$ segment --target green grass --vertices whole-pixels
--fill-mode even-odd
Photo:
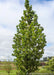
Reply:
[[[8,73],[4,70],[0,70],[0,75],[8,75]],[[12,70],[10,73],[10,75],[16,75],[16,70]]]
[[[8,74],[5,69],[4,67],[7,63],[5,65],[5,62],[0,62],[0,75],[8,75]],[[15,67],[14,62],[10,62],[12,67],[12,69],[10,73],[10,75],[16,75],[16,65]]]
[[[35,72],[35,73],[32,74],[32,75],[38,75],[36,73],[39,73],[40,75],[46,75],[44,73],[48,73],[48,75],[53,73],[43,69]],[[8,75],[8,73],[5,70],[0,70],[0,75]],[[10,75],[16,75],[16,70],[11,70]],[[42,74],[43,73],[43,74]]]

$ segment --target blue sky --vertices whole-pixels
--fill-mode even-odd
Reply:
[[[19,19],[20,21],[22,14],[23,16],[23,10],[25,9],[24,4],[25,0],[0,0],[0,60],[3,59],[5,59],[6,57],[6,60],[9,55],[12,59],[13,57],[11,55],[13,51],[12,46],[13,41],[13,37],[16,32],[16,25],[19,24]],[[54,0],[30,0],[30,4],[32,4],[32,7],[34,11],[35,11],[38,16],[38,21],[44,28],[44,32],[46,36],[47,44],[46,48],[45,46],[44,56],[43,54],[44,58],[46,56],[53,56],[54,54]]]
[[[36,4],[36,2],[40,3],[44,3],[45,1],[49,2],[47,1],[54,1],[52,0],[29,0],[30,2],[30,4]],[[22,4],[24,4],[24,1],[26,0],[20,0],[19,2]]]

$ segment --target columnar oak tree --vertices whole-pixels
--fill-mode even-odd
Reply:
[[[17,32],[14,37],[13,40],[14,43],[12,47],[13,47],[14,51],[13,52],[13,56],[17,57],[15,59],[15,60],[18,71],[19,70],[23,72],[28,72],[26,73],[35,72],[33,71],[37,70],[37,68],[39,64],[39,60],[42,56],[44,52],[44,48],[46,44],[45,34],[43,33],[43,29],[44,30],[42,26],[40,26],[40,23],[39,25],[37,20],[38,18],[37,14],[34,14],[36,13],[32,10],[32,6],[29,5],[29,0],[25,0],[25,6],[26,10],[23,11],[23,17],[22,15],[21,20],[19,20],[20,23],[16,26],[17,30]]]

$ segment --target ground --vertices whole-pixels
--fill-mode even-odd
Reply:
[[[45,66],[39,66],[39,70],[35,71],[36,72],[31,75],[39,75],[37,74],[35,73],[49,73],[46,75],[48,75],[52,73],[52,72],[46,69]],[[8,74],[5,69],[4,66],[5,66],[5,62],[0,62],[0,75],[8,75]],[[16,67],[14,63],[14,62],[9,63],[11,64],[12,68],[11,73],[10,71],[10,75],[16,75]],[[47,74],[38,74],[41,75],[45,75]],[[53,73],[54,73],[54,72],[53,71]]]

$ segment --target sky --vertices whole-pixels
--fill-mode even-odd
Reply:
[[[20,21],[22,14],[23,16],[23,10],[25,10],[24,4],[25,0],[0,0],[0,60],[8,59],[8,58],[12,59],[15,58],[11,55],[13,52],[13,51],[12,47],[14,34],[16,33],[16,25],[20,24],[19,23],[19,19]],[[30,0],[30,5],[32,5],[32,9],[35,11],[38,16],[38,23],[42,25],[41,26],[45,27],[44,28],[44,32],[46,36],[47,44],[45,48],[43,57],[50,56],[54,56],[54,0]]]

